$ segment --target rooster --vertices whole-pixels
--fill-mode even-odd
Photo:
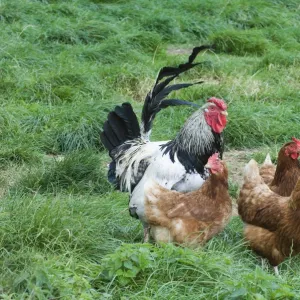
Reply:
[[[300,164],[298,159],[300,152],[300,140],[292,137],[292,141],[285,144],[280,150],[278,154],[277,167],[272,164],[269,153],[267,156],[264,163],[260,169],[260,174],[264,180],[265,183],[269,185],[271,190],[282,196],[290,196],[300,175]]]
[[[102,142],[108,151],[112,159],[109,167],[108,178],[122,191],[130,191],[129,211],[131,216],[140,219],[144,225],[144,240],[148,239],[149,228],[144,218],[144,186],[148,179],[152,179],[166,188],[184,192],[188,192],[198,189],[208,177],[209,173],[204,166],[211,155],[217,152],[222,156],[224,144],[223,139],[223,133],[227,120],[227,107],[223,99],[211,98],[186,121],[183,127],[174,139],[170,141],[150,142],[149,139],[154,118],[160,110],[169,106],[182,105],[196,105],[192,103],[176,99],[165,99],[170,92],[191,86],[193,83],[185,83],[169,85],[170,82],[184,72],[200,63],[192,63],[200,51],[209,48],[208,46],[195,47],[187,63],[174,67],[165,67],[160,70],[153,89],[148,93],[143,107],[141,128],[130,104],[124,103],[109,114],[100,136]]]
[[[267,259],[274,268],[276,274],[278,274],[278,266],[284,259],[290,255],[294,255],[300,252],[300,222],[299,218],[300,212],[300,178],[296,183],[294,189],[289,197],[283,197],[272,191],[264,181],[260,175],[258,165],[256,161],[252,160],[245,166],[244,179],[244,183],[241,189],[238,201],[238,212],[242,219],[246,224],[244,231],[246,240],[248,241],[251,248],[259,255]]]
[[[205,167],[209,169],[211,175],[199,189],[195,191],[187,193],[182,193],[175,191],[171,191],[152,181],[147,182],[145,186],[145,214],[147,222],[151,225],[151,234],[157,242],[166,242],[187,243],[191,245],[203,244],[215,235],[223,230],[231,217],[232,207],[232,203],[228,191],[228,171],[225,163],[218,158],[217,152],[210,157]]]

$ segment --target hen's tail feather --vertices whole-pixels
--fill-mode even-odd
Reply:
[[[260,178],[259,170],[257,162],[253,159],[252,158],[246,166],[245,165],[244,174],[244,179],[246,180],[253,181]]]
[[[132,140],[136,138],[140,137],[140,129],[138,121],[136,116],[133,111],[132,106],[128,103],[123,103],[122,106],[116,106],[114,111],[109,113],[107,121],[104,123],[103,130],[100,134],[101,141],[107,150],[110,152],[116,148],[121,145],[128,140]]]
[[[192,63],[200,51],[207,49],[212,49],[212,47],[207,45],[203,45],[205,46],[195,47],[190,55],[187,63],[181,64],[177,67],[164,67],[160,70],[158,75],[154,86],[152,90],[147,94],[143,108],[142,115],[142,135],[147,139],[151,129],[153,121],[156,115],[160,110],[169,106],[184,105],[191,105],[191,103],[186,101],[174,99],[176,101],[172,101],[173,99],[164,100],[171,92],[197,84],[203,83],[203,81],[192,83],[175,84],[170,86],[167,85],[182,73],[202,63]],[[164,81],[160,80],[164,79]]]
[[[272,163],[271,158],[269,153],[268,153],[263,164],[264,165],[272,165]]]

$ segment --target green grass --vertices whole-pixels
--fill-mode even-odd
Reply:
[[[0,195],[1,199],[0,216],[0,298],[7,299],[271,299],[299,299],[299,259],[289,259],[280,266],[281,277],[276,279],[268,265],[262,267],[260,260],[243,245],[241,221],[236,216],[223,232],[201,249],[190,249],[168,245],[142,245],[142,229],[139,222],[130,218],[127,211],[128,195],[114,192],[106,179],[106,168],[109,158],[99,141],[99,132],[108,113],[115,105],[129,100],[140,117],[144,97],[152,85],[159,69],[166,65],[174,65],[186,61],[188,54],[174,54],[175,50],[185,50],[202,44],[213,43],[217,51],[203,53],[197,60],[207,62],[177,80],[205,80],[204,84],[177,92],[175,96],[201,104],[210,96],[225,98],[229,106],[229,120],[225,135],[227,149],[260,148],[261,152],[250,155],[262,163],[268,150],[274,160],[281,144],[289,140],[291,136],[299,137],[300,108],[299,99],[300,62],[299,1],[263,0],[220,0],[133,1],[69,0],[1,0],[0,5],[1,44],[0,49]],[[186,107],[181,109],[171,108],[158,114],[152,136],[153,140],[165,140],[173,137],[194,109]],[[238,184],[230,180],[230,194],[236,196]]]

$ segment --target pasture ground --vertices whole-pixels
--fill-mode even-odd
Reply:
[[[185,62],[189,52],[194,46],[210,43],[215,45],[216,51],[203,53],[196,60],[206,62],[180,78],[176,82],[205,80],[205,83],[176,93],[176,97],[202,104],[210,95],[226,99],[229,106],[229,121],[226,130],[226,157],[230,168],[230,194],[234,199],[237,195],[244,163],[253,157],[261,163],[268,151],[275,161],[278,149],[293,136],[299,137],[300,109],[300,17],[298,0],[178,0],[174,1],[36,0],[0,0],[1,43],[0,48],[0,198],[0,299],[296,299],[300,298],[299,257],[290,258],[280,265],[280,277],[275,277],[271,268],[254,255],[244,244],[242,233],[243,225],[238,216],[234,216],[225,230],[209,242],[204,248],[192,249],[170,245],[141,244],[142,232],[139,222],[130,218],[127,211],[128,195],[113,191],[106,179],[106,165],[109,157],[99,142],[99,132],[108,112],[117,104],[127,101],[132,103],[137,114],[140,115],[144,98],[161,67]],[[174,137],[194,108],[171,108],[158,113],[151,140],[165,140]]]

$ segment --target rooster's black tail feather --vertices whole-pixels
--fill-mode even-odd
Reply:
[[[199,47],[195,47],[190,55],[187,63],[181,64],[177,67],[164,67],[160,70],[158,75],[154,86],[152,90],[147,94],[143,108],[142,115],[142,132],[143,136],[147,136],[151,129],[153,121],[157,113],[162,109],[170,106],[185,105],[189,105],[198,106],[195,104],[187,101],[175,99],[165,99],[171,92],[197,84],[203,83],[203,81],[198,82],[194,83],[190,83],[176,84],[168,86],[168,84],[182,73],[200,64],[201,63],[193,63],[199,52],[207,49],[211,49],[211,46],[204,45]],[[160,81],[165,78],[166,80]]]
[[[109,113],[107,121],[104,123],[103,130],[100,134],[101,141],[107,150],[110,152],[128,140],[132,140],[141,136],[139,124],[136,115],[133,110],[131,104],[127,103],[124,103],[120,106],[116,106],[114,111]]]

